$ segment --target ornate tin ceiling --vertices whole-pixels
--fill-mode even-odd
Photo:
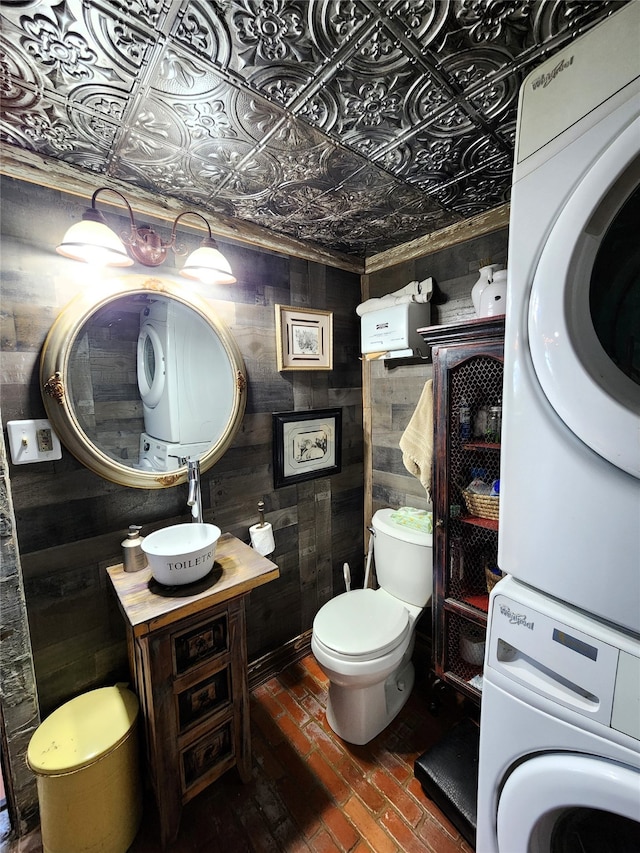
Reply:
[[[518,90],[523,77],[537,64],[622,4],[600,0],[207,0],[71,0],[64,2],[5,0],[1,4],[2,142],[70,163],[104,176],[177,198],[202,210],[228,215],[329,249],[363,258],[496,207],[509,199]]]

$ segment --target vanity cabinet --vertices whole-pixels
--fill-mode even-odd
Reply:
[[[128,649],[131,673],[144,719],[147,767],[157,803],[162,847],[172,844],[178,834],[182,806],[235,765],[243,782],[251,779],[251,753],[245,619],[245,600],[251,589],[279,577],[277,566],[228,533],[219,539],[214,567],[210,575],[200,581],[180,587],[163,587],[154,580],[149,569],[126,574],[120,564],[107,569],[127,626]]]
[[[475,701],[481,698],[482,671],[488,604],[488,579],[497,577],[490,571],[497,566],[498,520],[469,512],[462,493],[476,474],[489,483],[499,479],[500,450],[499,435],[474,436],[474,422],[480,408],[499,405],[502,397],[504,330],[504,317],[471,320],[449,325],[427,327],[419,330],[426,343],[432,348],[434,391],[434,479],[433,492],[434,540],[433,641],[435,675]],[[460,409],[465,403],[469,406],[471,430],[468,439],[460,431]]]

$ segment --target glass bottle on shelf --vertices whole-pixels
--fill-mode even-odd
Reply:
[[[501,406],[493,406],[488,409],[487,426],[485,436],[486,440],[491,443],[499,443],[501,434]]]

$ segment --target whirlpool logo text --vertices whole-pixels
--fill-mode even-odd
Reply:
[[[512,624],[527,628],[530,630],[534,630],[534,621],[527,621],[527,617],[526,614],[518,613],[514,613],[508,605],[502,604],[500,606],[500,613],[509,620],[509,623]]]
[[[534,91],[541,86],[545,88],[554,80],[557,75],[571,66],[574,58],[572,55],[569,59],[561,59],[554,68],[550,71],[541,75],[532,81],[532,87]]]

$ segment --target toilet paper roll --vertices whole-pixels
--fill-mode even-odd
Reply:
[[[272,553],[275,549],[275,544],[272,525],[268,522],[263,525],[255,524],[249,528],[250,537],[252,546],[261,556],[266,556]]]

